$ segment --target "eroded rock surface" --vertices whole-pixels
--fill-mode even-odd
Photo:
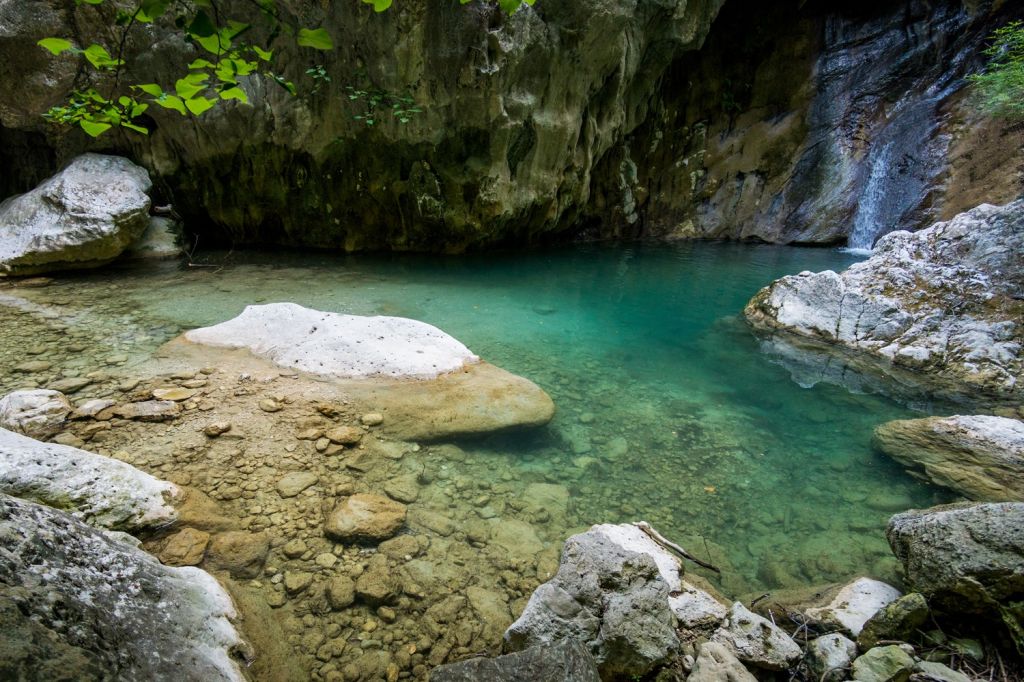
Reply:
[[[60,430],[65,420],[72,411],[71,404],[61,392],[45,389],[13,391],[0,399],[0,427],[34,438],[52,436]]]
[[[905,373],[921,381],[930,393],[961,401],[1019,402],[1024,391],[1024,264],[1024,199],[1000,207],[983,205],[916,233],[893,232],[880,239],[871,257],[839,274],[829,271],[786,276],[760,291],[749,303],[744,312],[749,323],[762,333],[783,333],[795,343],[805,342],[820,350],[831,345],[857,352],[850,363],[867,362],[871,371]]]
[[[587,648],[573,639],[567,639],[550,646],[535,646],[522,651],[490,659],[474,659],[441,666],[431,671],[430,682],[478,682],[484,680],[491,682],[598,682],[600,678],[593,658]]]
[[[177,486],[149,475],[121,461],[68,446],[41,442],[0,428],[0,492],[37,501],[61,509],[90,524],[108,529],[129,530],[170,523],[178,518],[178,513],[170,502],[181,494]]]
[[[95,267],[114,259],[141,237],[149,223],[151,181],[146,170],[123,158],[86,153],[77,158],[62,171],[33,190],[0,203],[0,275],[24,275],[71,268]]]
[[[1024,422],[1014,419],[984,415],[950,416],[888,422],[875,429],[874,442],[885,454],[914,469],[920,469],[934,483],[950,488],[975,501],[1024,501]]]
[[[825,606],[807,609],[806,616],[812,621],[830,628],[837,628],[846,634],[855,638],[859,635],[865,623],[881,609],[901,596],[900,591],[886,583],[865,577],[861,577],[842,587],[832,600]]]
[[[244,680],[229,652],[242,643],[230,620],[236,615],[230,598],[211,576],[196,568],[167,568],[142,551],[110,537],[63,512],[0,494],[0,652],[0,677],[7,679],[64,679],[68,680],[149,679]]]

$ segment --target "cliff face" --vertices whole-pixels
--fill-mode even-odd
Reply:
[[[755,238],[780,242],[836,242],[859,229],[866,241],[893,227],[914,227],[978,201],[1003,201],[1021,192],[1021,133],[997,124],[978,125],[962,104],[961,76],[975,65],[984,36],[1010,12],[915,0],[856,9],[729,0],[660,0],[545,0],[510,17],[477,2],[460,8],[435,0],[404,0],[382,15],[357,2],[281,1],[301,25],[324,25],[334,35],[337,51],[312,54],[281,44],[277,60],[285,76],[301,83],[305,69],[322,63],[332,81],[317,92],[294,98],[264,79],[246,84],[253,106],[230,104],[203,116],[201,125],[167,110],[153,111],[155,130],[148,138],[118,134],[93,142],[79,132],[59,135],[38,117],[77,81],[76,58],[53,59],[33,43],[43,36],[66,35],[92,42],[108,30],[90,9],[57,0],[0,0],[0,163],[9,172],[0,179],[0,196],[26,190],[85,149],[127,154],[151,170],[158,190],[157,202],[173,202],[201,243],[280,244],[348,249],[457,250],[555,239],[651,236]],[[145,27],[132,37],[132,64],[147,80],[170,81],[194,55],[191,47],[160,27]],[[371,127],[353,117],[367,113],[367,98],[350,100],[348,88],[411,95],[424,109],[404,125],[378,107]]]

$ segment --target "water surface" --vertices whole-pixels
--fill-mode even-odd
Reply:
[[[647,519],[668,536],[724,568],[723,586],[733,593],[841,579],[861,572],[891,579],[892,563],[882,530],[892,512],[945,500],[941,493],[915,480],[870,448],[871,429],[882,422],[915,414],[883,397],[855,394],[831,385],[802,388],[763,355],[740,315],[745,302],[761,287],[780,276],[805,270],[842,269],[858,256],[832,250],[686,242],[678,245],[590,246],[532,253],[473,257],[349,257],[314,254],[206,253],[201,268],[170,264],[122,265],[91,273],[62,276],[47,288],[15,288],[16,295],[41,305],[68,338],[66,365],[83,371],[105,363],[131,366],[181,330],[229,319],[250,303],[284,301],[336,312],[409,316],[443,328],[490,362],[527,377],[549,391],[559,411],[546,431],[463,444],[470,457],[459,465],[467,475],[484,478],[515,469],[517,481],[558,483],[571,491],[571,513],[560,533],[597,522]],[[24,346],[33,332],[17,329],[36,313],[6,319],[8,344]],[[0,358],[6,367],[23,354],[9,352]],[[18,375],[6,374],[5,389],[19,384]]]

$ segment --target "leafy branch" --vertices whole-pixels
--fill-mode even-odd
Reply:
[[[1015,119],[1024,119],[1024,21],[1013,21],[995,31],[991,36],[992,44],[983,52],[990,59],[984,72],[967,77],[975,88],[975,97],[982,110],[996,116]]]

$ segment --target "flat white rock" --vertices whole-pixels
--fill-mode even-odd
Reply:
[[[342,378],[364,378],[375,377],[431,379],[480,361],[466,346],[436,327],[412,319],[384,316],[366,317],[312,310],[293,303],[274,303],[249,306],[237,317],[220,324],[187,332],[184,338],[194,343],[227,348],[244,348],[283,367],[313,374]]]
[[[68,446],[41,442],[4,429],[0,429],[0,492],[56,507],[91,525],[107,529],[126,531],[175,521],[178,514],[169,501],[181,493],[172,483],[160,480],[121,461]]]
[[[57,391],[41,389],[13,391],[0,399],[0,428],[8,429],[32,437],[43,437],[55,434],[60,428],[71,411],[71,405],[63,394]]]
[[[862,577],[844,586],[827,606],[807,609],[805,616],[814,621],[841,628],[846,633],[855,638],[869,619],[885,606],[903,595],[900,591],[884,582]]]

